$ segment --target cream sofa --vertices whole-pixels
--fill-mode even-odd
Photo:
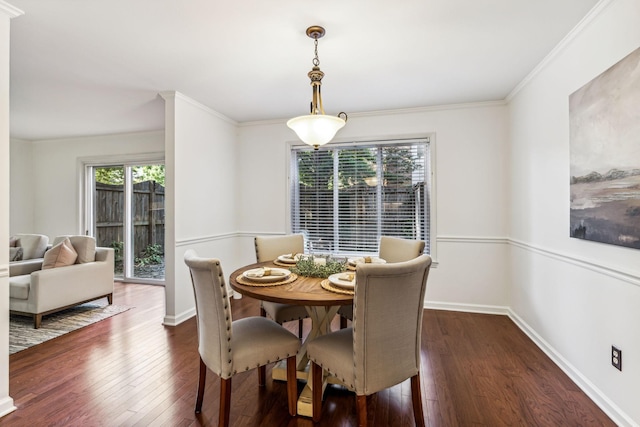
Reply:
[[[60,236],[54,240],[53,247],[60,243],[65,237],[69,237],[71,244],[78,254],[78,258],[73,265],[34,271],[28,274],[9,277],[10,291],[10,311],[13,313],[34,316],[34,328],[40,328],[42,316],[79,304],[101,298],[106,297],[111,305],[114,285],[114,250],[110,248],[95,247],[95,238],[87,236]]]
[[[18,253],[20,260],[10,262],[9,268],[11,277],[28,274],[34,271],[41,269],[44,255],[46,251],[50,246],[48,236],[39,234],[17,234],[11,237],[10,242],[10,261]]]

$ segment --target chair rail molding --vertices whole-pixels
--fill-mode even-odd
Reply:
[[[226,233],[223,233],[212,235],[185,238],[183,239],[176,239],[175,243],[176,247],[188,246],[194,244],[198,244],[234,238],[241,235],[237,232],[230,232]]]
[[[621,269],[615,268],[587,259],[567,254],[562,252],[549,249],[514,239],[509,239],[509,243],[514,246],[535,253],[589,270],[638,286],[640,286],[640,275],[636,272],[625,271]]]
[[[473,243],[496,244],[508,244],[510,240],[506,237],[492,236],[436,236],[436,242],[441,243],[445,242],[450,243]]]

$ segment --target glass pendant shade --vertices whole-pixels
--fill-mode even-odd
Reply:
[[[334,137],[338,130],[342,128],[345,124],[345,120],[339,117],[320,114],[315,114],[296,117],[291,119],[287,122],[287,126],[292,129],[303,142],[316,148],[329,142]]]

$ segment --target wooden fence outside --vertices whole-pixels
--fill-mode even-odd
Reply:
[[[334,240],[334,223],[326,220],[334,210],[334,194],[332,189],[300,188],[298,193],[300,210],[299,223],[294,226],[294,232],[305,232],[315,250],[330,252],[334,251],[349,252],[374,252],[378,250],[378,234],[413,239],[417,238],[428,241],[428,233],[427,212],[422,195],[424,191],[424,182],[418,184],[384,188],[381,195],[381,222],[377,222],[377,189],[364,185],[358,185],[340,192],[338,196],[339,224],[339,243]],[[320,212],[325,215],[314,215],[315,212]]]
[[[160,245],[164,254],[164,239],[165,217],[164,204],[165,188],[155,181],[145,181],[134,184],[132,201],[134,237],[134,257],[139,257],[144,250],[150,245]],[[112,185],[100,183],[96,183],[95,205],[96,239],[98,246],[114,247],[124,242],[124,188],[120,185]]]

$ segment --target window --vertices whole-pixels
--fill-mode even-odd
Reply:
[[[430,251],[429,233],[430,193],[430,161],[429,138],[422,139],[343,144],[332,144],[316,150],[305,146],[291,147],[291,223],[293,233],[304,233],[310,251],[341,254],[376,253],[381,235],[424,240],[426,244],[426,253]]]

